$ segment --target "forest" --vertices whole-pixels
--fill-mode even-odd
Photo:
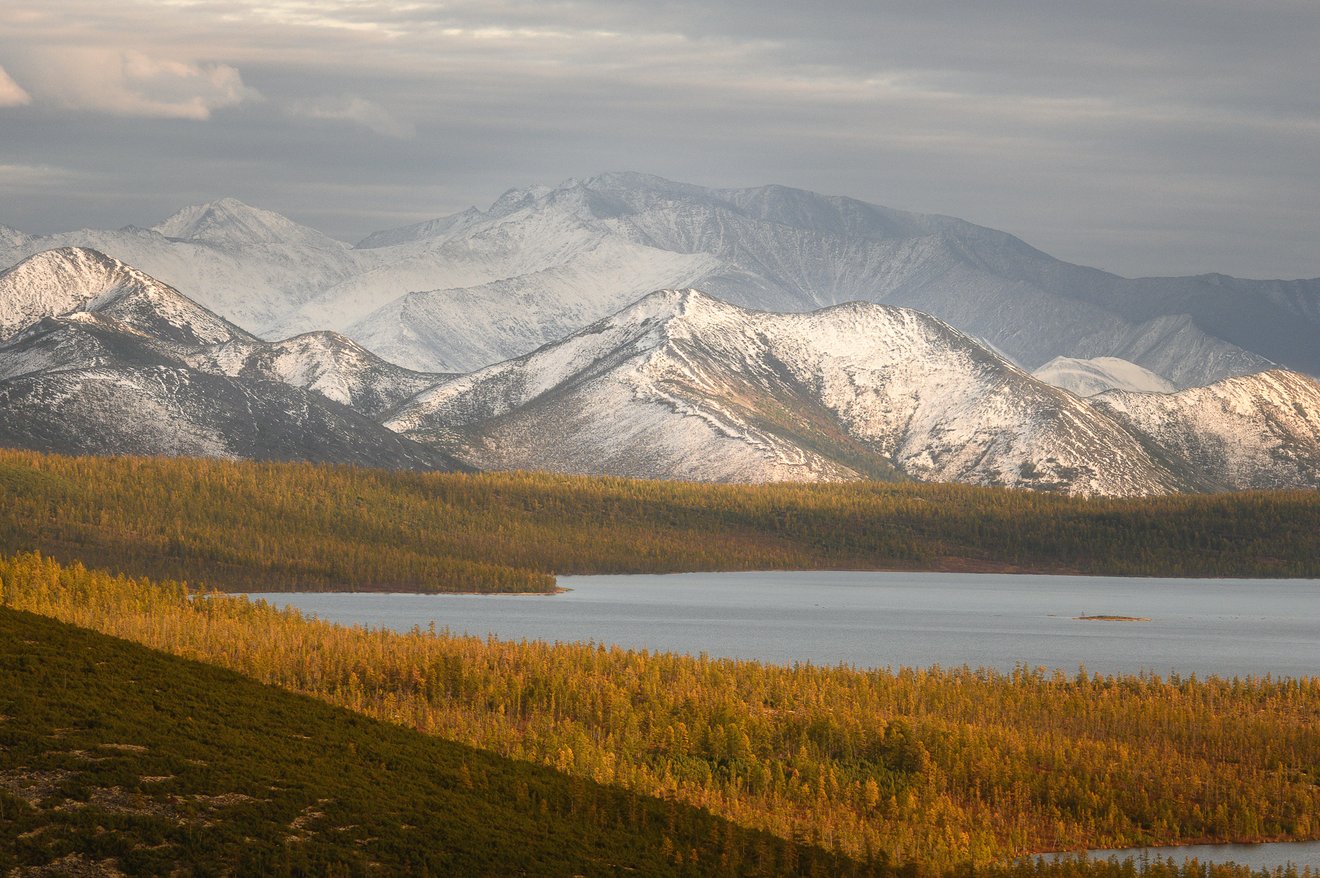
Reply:
[[[240,674],[405,729],[552,769],[563,776],[702,809],[745,830],[762,832],[878,870],[897,863],[933,874],[1107,874],[1102,866],[1009,866],[1027,852],[1217,840],[1304,839],[1320,836],[1320,679],[1069,675],[1022,668],[1008,674],[972,669],[868,670],[763,664],[631,651],[601,646],[503,642],[415,630],[407,634],[334,626],[223,593],[191,591],[181,583],[113,575],[26,552],[0,561],[0,605],[46,616]]]
[[[885,863],[861,864],[811,846],[744,829],[689,806],[614,789],[392,725],[249,680],[232,672],[175,657],[34,615],[0,608],[0,832],[0,874],[178,876],[539,875],[892,875]]]
[[[0,449],[0,553],[39,550],[51,557],[138,576],[175,579],[222,590],[550,591],[558,574],[774,569],[886,569],[1066,573],[1136,576],[1320,577],[1320,555],[1312,550],[1320,525],[1320,496],[1313,492],[1260,492],[1100,500],[972,486],[865,482],[815,485],[711,485],[528,473],[426,474],[295,463],[261,463],[190,459],[66,457]]]

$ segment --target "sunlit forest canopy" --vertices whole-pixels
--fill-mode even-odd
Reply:
[[[1314,492],[1267,492],[1114,500],[1083,500],[1048,494],[953,485],[854,483],[816,485],[712,485],[529,473],[423,474],[292,463],[259,463],[193,459],[65,457],[0,449],[0,551],[40,550],[52,556],[134,574],[181,579],[227,590],[547,591],[557,574],[769,569],[898,569],[1188,576],[1320,576],[1320,555],[1312,550],[1320,525],[1320,496]]]

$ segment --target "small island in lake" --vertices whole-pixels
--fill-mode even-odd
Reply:
[[[1085,613],[1074,618],[1075,620],[1088,621],[1119,622],[1148,622],[1152,621],[1150,617],[1143,617],[1105,614],[1089,615]]]

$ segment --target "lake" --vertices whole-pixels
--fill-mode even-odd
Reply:
[[[1088,852],[1085,856],[1090,859],[1106,860],[1113,856],[1121,860],[1131,857],[1138,863],[1161,860],[1171,857],[1177,861],[1194,858],[1203,864],[1235,863],[1257,869],[1282,867],[1291,863],[1299,868],[1309,866],[1315,869],[1320,868],[1320,841],[1256,844],[1214,844]],[[1047,861],[1077,857],[1077,854],[1043,855]]]
[[[800,662],[861,667],[966,666],[1011,670],[1016,666],[1117,673],[1314,676],[1320,668],[1320,580],[1219,580],[884,572],[768,572],[559,577],[567,592],[556,595],[451,595],[295,593],[252,595],[335,622],[405,630],[432,624],[455,632],[517,640],[592,641],[634,648],[758,660],[780,664]],[[1150,621],[1081,621],[1082,615],[1140,617]]]

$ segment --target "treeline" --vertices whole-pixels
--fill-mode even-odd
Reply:
[[[189,598],[178,584],[115,577],[28,554],[0,562],[0,602],[227,668],[383,720],[610,785],[703,808],[743,826],[846,854],[859,862],[919,862],[935,870],[1003,863],[1028,852],[1214,840],[1302,839],[1320,834],[1320,679],[1172,679],[957,670],[865,671],[692,658],[585,645],[555,645],[343,628],[220,594]]]
[[[769,569],[910,569],[1166,576],[1319,577],[1320,493],[1266,492],[1118,500],[1084,500],[1046,494],[966,486],[870,483],[732,486],[519,473],[423,474],[300,464],[156,458],[79,458],[0,450],[0,552],[39,550],[60,559],[140,575],[187,580],[226,590],[547,591],[557,574]]]

